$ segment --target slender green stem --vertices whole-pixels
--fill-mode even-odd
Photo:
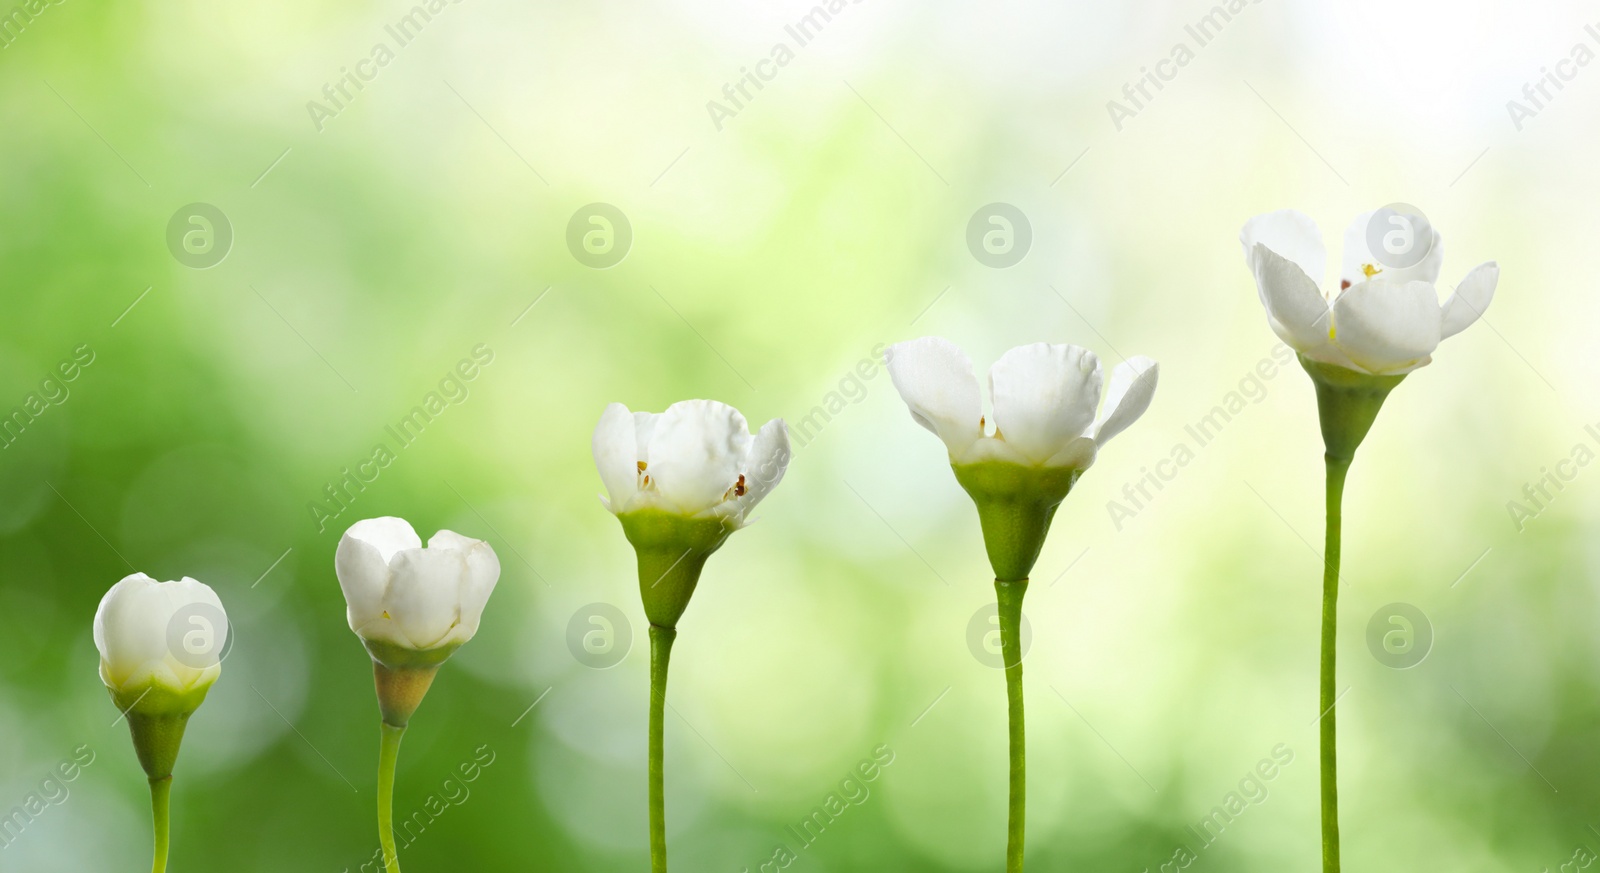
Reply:
[[[1029,581],[1025,578],[1018,581],[996,581],[999,623],[1007,690],[1009,737],[1009,794],[1007,856],[1006,873],[1022,873],[1024,860],[1026,787],[1025,729],[1020,628],[1022,603]]]
[[[170,820],[170,796],[172,779],[170,775],[163,778],[150,780],[155,841],[152,873],[165,873],[168,861]]]
[[[663,759],[664,755],[664,728],[665,700],[671,648],[676,636],[676,629],[651,624],[649,630],[651,646],[651,699],[649,715],[649,815],[651,867],[652,873],[663,873],[667,872]]]
[[[378,787],[378,821],[386,873],[400,873],[400,869],[392,825],[394,784],[399,750],[406,728],[393,726],[384,721],[381,726],[381,738]]]
[[[1337,699],[1336,670],[1337,615],[1341,538],[1341,514],[1342,494],[1351,459],[1326,455],[1326,536],[1324,556],[1325,568],[1323,588],[1320,683],[1320,749],[1323,867],[1324,873],[1337,873],[1340,869],[1340,853],[1338,813],[1336,714],[1333,710]]]

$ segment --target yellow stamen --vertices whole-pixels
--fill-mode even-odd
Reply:
[[[1361,269],[1365,277],[1369,279],[1383,271],[1374,264],[1363,264]]]

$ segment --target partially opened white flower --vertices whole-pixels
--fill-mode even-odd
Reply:
[[[945,442],[955,479],[974,501],[994,579],[1007,689],[1010,748],[1007,871],[1022,871],[1025,810],[1025,768],[1021,630],[1023,598],[1058,508],[1084,472],[1095,463],[1099,447],[1132,424],[1149,408],[1159,377],[1159,365],[1147,357],[1137,356],[1114,367],[1102,411],[1102,365],[1094,353],[1074,345],[1037,343],[1007,350],[989,369],[990,415],[984,415],[978,381],[969,358],[955,344],[935,336],[890,346],[884,356],[892,381],[917,422]]]
[[[217,680],[221,671],[220,663],[230,629],[220,600],[210,587],[191,578],[161,583],[145,574],[137,572],[119,581],[102,597],[94,621],[94,639],[100,654],[100,676],[120,705],[155,688],[182,696],[200,694]]]
[[[335,555],[336,574],[347,603],[347,624],[361,639],[372,660],[377,697],[382,718],[379,764],[379,831],[385,869],[399,871],[392,818],[394,784],[400,741],[445,660],[477,633],[485,606],[497,583],[501,568],[497,557],[488,543],[442,529],[425,546],[409,522],[393,516],[356,521],[342,536]]]
[[[1103,413],[1099,413],[1103,379],[1101,363],[1092,352],[1077,346],[1039,343],[1010,349],[989,370],[992,417],[983,414],[978,383],[970,360],[956,345],[940,337],[926,337],[889,347],[884,356],[892,380],[917,422],[946,442],[952,464],[959,466],[993,460],[1034,467],[1086,470],[1093,464],[1099,447],[1133,423],[1149,406],[1158,380],[1159,366],[1148,357],[1136,356],[1113,368]]]
[[[336,552],[336,573],[347,602],[348,624],[365,641],[419,651],[452,650],[471,639],[477,632],[485,606],[500,576],[500,563],[490,544],[443,529],[434,535],[425,548],[410,523],[394,516],[360,520],[345,532]]]
[[[663,767],[666,687],[670,654],[679,623],[700,580],[705,563],[734,532],[749,523],[749,512],[781,482],[791,457],[786,423],[781,419],[770,420],[753,436],[742,413],[725,404],[704,399],[675,402],[662,413],[632,412],[620,402],[607,405],[592,435],[592,453],[607,494],[601,501],[615,515],[635,553],[641,600],[649,624],[650,656],[650,689],[648,790],[651,870],[667,870]]]
[[[1369,433],[1387,397],[1412,371],[1429,363],[1440,341],[1463,330],[1479,318],[1492,300],[1500,271],[1492,260],[1471,269],[1441,306],[1435,285],[1443,258],[1442,240],[1426,218],[1399,203],[1357,217],[1347,230],[1338,291],[1326,294],[1319,288],[1326,268],[1326,254],[1316,224],[1304,214],[1289,209],[1258,216],[1246,222],[1239,236],[1273,332],[1296,351],[1315,388],[1324,450],[1326,548],[1322,555],[1323,582],[1319,717],[1321,723],[1322,847],[1325,870],[1338,870],[1339,852],[1335,735],[1339,694],[1336,667],[1343,492],[1354,455]]]
[[[884,356],[892,380],[917,422],[944,440],[955,477],[976,503],[996,580],[1024,583],[1038,557],[1055,511],[1082,474],[1094,464],[1099,447],[1137,420],[1150,405],[1159,375],[1157,363],[1139,355],[1114,368],[1101,413],[1102,367],[1095,354],[1077,346],[1039,343],[1010,349],[989,370],[992,416],[983,415],[978,383],[970,360],[957,346],[942,338],[926,337],[889,347]]]
[[[1441,340],[1460,332],[1479,318],[1492,300],[1499,272],[1496,262],[1486,262],[1469,271],[1442,306],[1435,286],[1443,258],[1442,238],[1423,216],[1401,214],[1385,209],[1359,215],[1347,230],[1338,292],[1325,293],[1320,289],[1326,268],[1326,253],[1317,226],[1308,216],[1290,209],[1257,216],[1245,224],[1240,235],[1246,261],[1253,273],[1273,331],[1306,359],[1373,375],[1402,375],[1427,364]],[[1411,256],[1398,260],[1392,255],[1375,253],[1368,241],[1376,215],[1387,233],[1404,234],[1400,241]]]
[[[619,516],[648,508],[695,518],[719,518],[734,529],[746,524],[749,512],[780,483],[791,457],[787,426],[783,419],[772,419],[752,436],[743,415],[731,406],[707,399],[675,402],[664,413],[631,412],[621,403],[611,403],[604,411],[591,439],[596,465],[609,496],[605,506]]]

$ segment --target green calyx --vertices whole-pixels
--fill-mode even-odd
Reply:
[[[1311,378],[1316,388],[1321,428],[1328,457],[1348,463],[1367,434],[1389,392],[1403,380],[1406,374],[1394,375],[1376,375],[1361,373],[1339,366],[1312,361],[1300,355],[1300,362]]]
[[[391,643],[363,638],[363,642],[373,660],[376,691],[384,724],[404,729],[427,693],[441,665],[458,649],[460,645],[451,645],[429,650],[417,650]]]
[[[1034,467],[1001,461],[985,461],[976,463],[951,465],[957,480],[973,499],[978,509],[987,552],[997,580],[1011,582],[1026,580],[1039,556],[1056,509],[1083,473],[1082,469],[1063,467]]]
[[[140,764],[152,782],[171,778],[188,720],[204,701],[210,689],[210,683],[188,690],[179,690],[152,683],[143,687],[119,690],[109,689],[112,699],[127,721]]]
[[[618,515],[626,536],[636,550],[640,590],[646,614],[651,624],[664,628],[675,628],[694,591],[707,558],[723,544],[735,528],[733,523],[721,517],[701,518],[685,516],[658,509],[644,509]]]

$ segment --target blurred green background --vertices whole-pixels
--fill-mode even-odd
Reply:
[[[933,333],[962,344],[982,371],[1009,346],[1044,340],[1162,361],[1162,383],[1147,417],[1111,444],[1061,509],[1029,597],[1030,870],[1153,871],[1188,847],[1201,871],[1311,870],[1318,855],[1315,742],[1321,455],[1310,382],[1294,367],[1251,379],[1275,348],[1236,238],[1248,216],[1291,205],[1316,217],[1335,258],[1349,217],[1395,200],[1418,205],[1445,235],[1444,287],[1490,258],[1504,270],[1493,309],[1393,393],[1347,489],[1339,703],[1346,868],[1351,870],[1538,871],[1600,846],[1595,567],[1598,469],[1558,462],[1599,449],[1595,341],[1597,71],[1568,62],[1594,12],[1581,4],[1258,1],[1218,19],[1204,1],[1109,4],[856,2],[815,14],[807,3],[524,4],[468,0],[413,14],[405,3],[105,4],[69,0],[0,15],[0,408],[38,411],[0,452],[0,812],[46,790],[55,798],[0,853],[0,871],[140,870],[150,852],[146,784],[96,672],[90,621],[102,592],[128,572],[205,580],[228,606],[237,642],[178,762],[171,871],[357,871],[374,853],[377,714],[367,657],[346,625],[331,558],[347,524],[381,514],[490,539],[505,569],[477,639],[452,659],[411,727],[402,757],[396,812],[444,808],[401,855],[407,871],[644,869],[647,654],[630,548],[598,500],[588,435],[606,401],[649,410],[701,395],[809,427],[784,482],[709,567],[676,646],[667,733],[670,854],[678,871],[765,871],[781,845],[803,871],[999,870],[1004,840],[1005,745],[1002,674],[986,663],[983,609],[994,597],[973,508],[948,471],[941,443],[913,423],[873,355],[884,344]],[[967,223],[989,203],[1014,205],[1032,227],[1025,257],[1010,267],[986,266],[966,245]],[[625,259],[602,269],[568,248],[568,225],[588,203],[611,204],[632,228]],[[1425,660],[1403,671],[1381,663],[1368,639],[1400,602],[1421,610],[1433,637]],[[809,846],[790,832],[880,746],[893,763]],[[1278,746],[1294,757],[1210,846],[1190,831]],[[404,447],[388,432],[481,344],[493,360]],[[194,254],[168,242],[200,203],[216,208],[233,240]],[[1159,466],[1232,391],[1246,399],[1184,467]],[[578,647],[597,602],[622,610],[607,655]],[[1518,129],[1506,104],[1550,70],[1564,77]],[[1118,125],[1109,106],[1148,71],[1173,76]],[[1162,487],[1118,525],[1108,504],[1153,471]],[[341,510],[323,494],[347,470],[378,471]],[[93,757],[64,793],[43,784],[61,760]],[[1522,491],[1550,471],[1563,488],[1534,508]],[[74,352],[93,359],[70,383],[43,383]],[[723,91],[748,71],[762,84],[734,107]],[[491,759],[470,785],[447,781],[461,763]]]

